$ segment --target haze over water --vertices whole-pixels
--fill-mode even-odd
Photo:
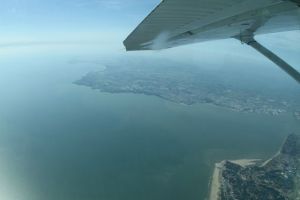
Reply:
[[[65,48],[52,46],[45,48],[39,47],[8,48],[4,58],[0,62],[0,89],[1,93],[0,112],[0,198],[7,200],[99,200],[142,200],[162,200],[203,199],[207,196],[209,181],[215,162],[226,159],[257,158],[267,158],[278,150],[285,136],[291,133],[300,131],[300,123],[293,118],[291,113],[275,116],[240,113],[206,104],[188,106],[172,103],[156,97],[130,94],[108,94],[73,84],[77,80],[90,71],[101,70],[108,62],[118,63],[119,56],[107,54],[99,47],[71,47]],[[97,60],[96,64],[92,62],[73,64],[73,59]]]

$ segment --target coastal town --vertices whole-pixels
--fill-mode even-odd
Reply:
[[[299,174],[300,174],[299,168],[300,164],[299,160],[300,156],[300,135],[292,134],[287,137],[285,142],[278,153],[268,160],[263,162],[262,160],[249,160],[223,161],[216,164],[212,179],[211,185],[210,200],[219,200],[250,199],[265,199],[276,200],[280,199],[285,200],[296,200],[300,199],[299,186],[300,178]]]

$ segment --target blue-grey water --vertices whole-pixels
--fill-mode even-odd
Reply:
[[[0,199],[7,200],[156,200],[202,200],[207,196],[209,181],[215,162],[225,159],[256,158],[267,158],[277,151],[287,134],[300,131],[300,123],[296,121],[290,113],[277,116],[238,113],[208,105],[187,106],[173,103],[155,97],[129,94],[108,94],[73,84],[73,82],[89,71],[101,69],[102,65],[98,63],[88,63],[74,64],[71,60],[75,58],[90,59],[94,56],[101,60],[98,55],[82,51],[55,50],[55,48],[42,48],[38,50],[31,50],[35,47],[23,47],[16,50],[9,48],[0,52],[0,189]],[[103,53],[103,60],[107,59],[107,55]]]

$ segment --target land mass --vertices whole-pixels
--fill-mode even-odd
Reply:
[[[270,159],[264,162],[260,160],[256,160],[224,161],[217,163],[214,172],[211,185],[210,200],[260,200],[264,199],[273,200],[300,200],[300,135],[291,134],[287,138],[280,151]]]
[[[296,95],[298,91],[287,91],[285,96],[282,91],[273,90],[269,90],[258,84],[252,87],[245,85],[244,81],[225,74],[221,76],[217,73],[210,72],[193,67],[181,67],[167,66],[156,67],[118,66],[107,66],[105,70],[101,71],[93,72],[88,73],[79,80],[74,82],[75,84],[87,86],[102,92],[115,93],[132,93],[156,96],[172,102],[190,105],[198,103],[207,103],[222,107],[228,108],[235,111],[250,113],[262,113],[272,115],[277,115],[288,112],[293,112],[296,119],[300,119],[299,111],[300,109],[299,101],[293,97],[287,96],[292,94]],[[242,87],[243,83],[246,87]]]

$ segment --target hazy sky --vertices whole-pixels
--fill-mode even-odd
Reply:
[[[45,37],[49,35],[56,36],[72,33],[82,33],[103,32],[103,34],[120,31],[124,34],[134,27],[148,13],[159,3],[159,0],[42,0],[2,0],[0,8],[0,26],[2,30],[0,34],[2,37],[1,42],[4,38],[7,40],[13,40],[13,38],[27,38],[31,36],[38,37]]]
[[[1,0],[0,13],[0,47],[31,43],[66,42],[96,42],[109,44],[110,49],[124,50],[122,42],[126,37],[149,13],[161,0]],[[220,59],[248,58],[237,60],[253,62],[250,58],[254,60],[264,62],[270,65],[272,64],[256,52],[245,45],[241,45],[238,41],[232,40],[225,40],[191,45],[161,52],[160,55],[165,55],[177,53],[183,59],[195,60],[195,62],[205,59],[215,62]],[[300,31],[289,32],[259,36],[256,38],[261,42],[288,60],[288,62],[300,69],[298,56],[300,52]]]

